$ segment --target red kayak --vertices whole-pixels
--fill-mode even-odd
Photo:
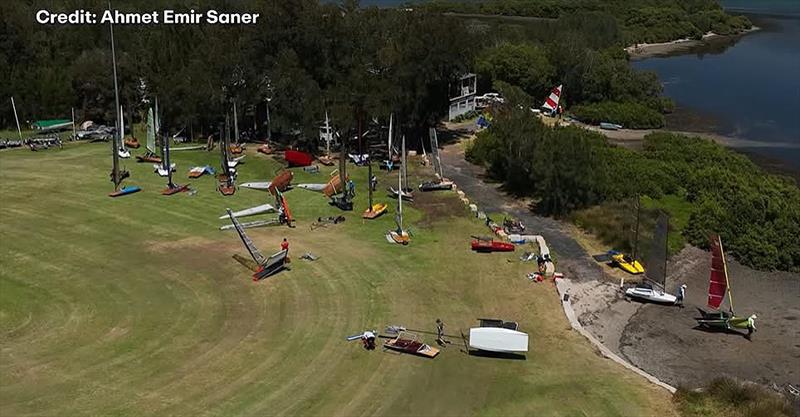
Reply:
[[[514,244],[506,242],[491,240],[486,240],[474,239],[471,243],[472,250],[480,252],[511,252],[515,250]]]
[[[294,150],[285,150],[285,159],[288,163],[290,167],[299,167],[310,166],[313,162],[314,159],[312,155],[305,152]]]

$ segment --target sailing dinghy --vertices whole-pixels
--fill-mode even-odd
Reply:
[[[111,140],[112,150],[112,170],[110,174],[111,180],[114,185],[114,191],[108,195],[111,197],[117,197],[132,194],[142,190],[137,186],[130,186],[120,187],[124,179],[130,176],[130,173],[126,170],[119,169],[119,147],[122,141],[121,130],[121,119],[119,101],[119,94],[117,80],[115,52],[113,29],[113,23],[109,22],[113,72],[115,97],[115,105],[117,113],[117,118],[116,120],[117,128]]]
[[[158,156],[155,151],[156,147],[155,143],[157,119],[157,116],[154,117],[154,113],[151,107],[148,112],[146,127],[146,151],[145,155],[136,155],[137,162],[148,162],[160,164],[162,162],[161,157]],[[157,100],[156,102],[156,110],[157,108]]]
[[[500,353],[526,353],[528,349],[529,338],[528,334],[512,329],[501,327],[478,327],[476,328],[471,328],[469,334],[469,344],[470,348],[491,352]]]
[[[368,161],[368,178],[367,182],[368,190],[368,206],[366,210],[362,213],[362,218],[369,219],[374,219],[386,212],[387,208],[387,204],[383,203],[373,203],[372,169],[372,165],[371,161]]]
[[[625,290],[625,296],[633,299],[660,304],[677,305],[682,303],[686,284],[681,286],[677,295],[670,294],[666,292],[666,284],[669,219],[664,213],[660,213],[656,223],[656,227],[654,232],[653,245],[650,252],[648,266],[644,281],[626,289]]]
[[[167,176],[168,180],[166,188],[161,191],[161,195],[172,195],[181,192],[189,191],[189,187],[188,184],[181,185],[177,185],[173,183],[172,177],[172,173],[175,169],[166,169]],[[170,163],[170,142],[169,135],[165,134],[164,137],[164,141],[165,151],[164,149],[165,162],[164,167],[169,166],[171,167],[175,165]]]
[[[218,189],[222,195],[227,196],[233,195],[236,190],[235,184],[236,170],[229,165],[228,152],[228,140],[227,136],[223,136],[223,132],[220,130],[220,137],[223,138],[220,148],[221,152],[221,172],[217,175],[218,183]]]
[[[734,311],[731,289],[724,252],[721,239],[718,235],[713,235],[710,240],[711,263],[707,304],[713,311],[707,311],[697,308],[702,317],[696,319],[700,327],[716,330],[730,331],[736,329],[747,329],[749,333],[745,336],[749,339],[755,328],[756,313],[746,317],[737,316]],[[729,312],[722,311],[721,307],[727,296],[729,307]]]
[[[416,334],[405,332],[400,332],[396,337],[385,342],[383,346],[387,349],[410,354],[432,358],[436,357],[439,353],[439,349],[430,346],[420,341],[418,336]]]
[[[233,225],[242,241],[252,258],[256,262],[257,267],[252,277],[253,281],[257,281],[271,276],[279,272],[284,269],[288,253],[288,249],[282,250],[272,255],[266,259],[255,246],[251,239],[247,236],[242,226],[236,217],[230,209],[226,209]]]
[[[420,191],[426,192],[430,191],[447,190],[451,190],[453,187],[453,182],[443,177],[443,171],[438,146],[438,138],[435,127],[429,128],[429,133],[432,150],[431,155],[433,164],[434,172],[436,179],[435,181],[427,181],[420,184],[419,187]]]
[[[410,237],[408,232],[403,227],[403,212],[402,208],[403,198],[398,198],[398,209],[395,218],[397,229],[387,232],[386,239],[391,243],[395,243],[404,245],[408,245],[410,242]],[[398,173],[398,188],[402,191],[402,169]],[[405,138],[403,138],[403,148],[405,148]]]

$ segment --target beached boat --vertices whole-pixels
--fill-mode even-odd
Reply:
[[[653,240],[653,247],[651,247],[646,276],[644,281],[626,289],[624,294],[628,297],[653,303],[674,305],[682,302],[683,296],[686,286],[682,284],[677,295],[666,293],[666,284],[667,244],[669,223],[668,218],[665,214],[661,213],[656,223]]]
[[[631,274],[637,275],[645,272],[645,268],[640,261],[626,254],[613,250],[609,252],[612,266],[615,266]]]
[[[225,136],[221,129],[220,133],[221,141],[220,147],[221,153],[221,172],[217,175],[218,183],[218,189],[222,195],[227,196],[233,195],[236,190],[235,182],[236,172],[229,164],[228,150],[229,144],[229,138]]]
[[[746,317],[737,316],[734,311],[730,282],[721,238],[717,235],[713,235],[710,240],[711,263],[707,304],[714,311],[707,311],[697,308],[702,317],[695,319],[700,327],[716,330],[725,330],[744,329],[748,330],[748,339],[755,330],[756,313]],[[724,313],[721,308],[727,296],[729,311]]]
[[[471,328],[469,334],[469,344],[470,348],[491,352],[502,353],[526,353],[528,349],[529,338],[528,334],[516,330],[503,327],[493,327],[483,327]]]
[[[403,198],[398,198],[398,207],[395,219],[397,227],[395,230],[389,231],[386,235],[387,241],[399,244],[406,245],[410,244],[410,236],[407,230],[404,229],[403,220]],[[398,188],[402,189],[402,171],[398,171]],[[405,148],[405,139],[403,136],[403,148]]]
[[[606,130],[618,130],[623,128],[623,126],[618,124],[611,123],[605,122],[601,122],[600,124],[600,128]]]
[[[122,144],[122,137],[121,130],[122,122],[119,103],[119,93],[117,79],[116,66],[115,49],[113,31],[113,23],[109,22],[113,75],[114,79],[115,109],[117,113],[116,118],[116,128],[111,141],[112,149],[112,170],[110,174],[111,180],[114,185],[114,190],[108,197],[117,197],[132,194],[142,190],[137,186],[127,186],[120,188],[124,179],[130,176],[129,171],[119,168],[119,151]]]
[[[511,252],[515,250],[515,246],[513,243],[507,242],[498,241],[490,239],[473,239],[471,242],[471,246],[472,250],[479,252]]]
[[[385,342],[383,346],[387,349],[410,354],[433,358],[439,354],[439,349],[430,346],[420,341],[418,336],[416,334],[405,332],[400,332],[396,337]]]
[[[285,151],[284,157],[290,167],[302,167],[311,165],[315,159],[311,154],[304,152],[290,149]]]
[[[211,166],[207,165],[205,166],[197,166],[190,169],[188,175],[189,178],[198,178],[206,174],[213,175],[215,174],[215,170]]]
[[[244,245],[255,262],[258,265],[255,272],[252,277],[253,281],[258,281],[273,275],[284,269],[288,253],[288,249],[281,250],[266,259],[255,246],[251,239],[246,234],[243,227],[238,221],[234,213],[228,208],[227,211],[232,223]]]
[[[153,108],[148,109],[148,115],[146,125],[146,150],[145,155],[136,155],[137,162],[149,162],[158,164],[162,163],[161,157],[157,155],[155,151],[156,147],[155,143],[156,127],[158,125],[157,106],[157,98],[156,101],[156,112],[154,116]]]

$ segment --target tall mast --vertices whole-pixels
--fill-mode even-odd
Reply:
[[[640,222],[640,207],[641,207],[639,194],[637,194],[636,199],[636,219],[635,232],[634,245],[633,250],[632,257],[635,261],[637,255],[638,249],[639,226]]]
[[[116,121],[116,126],[114,138],[112,142],[113,165],[112,178],[115,187],[115,191],[118,190],[121,182],[119,172],[118,140],[121,142],[119,121],[119,110],[120,106],[119,101],[119,96],[115,52],[113,22],[109,20],[109,26],[111,43],[112,61],[114,84],[115,101]],[[110,13],[111,11],[111,2],[108,0],[108,7]]]
[[[163,137],[165,149],[165,164],[168,174],[168,181],[167,188],[174,188],[175,186],[172,179],[172,172],[170,158],[170,143],[169,136],[166,132]]]
[[[667,215],[666,220],[666,225],[665,242],[664,265],[664,274],[662,286],[665,288],[663,288],[666,292],[666,286],[667,266],[667,262],[669,251],[668,243],[669,229],[669,218]]]
[[[326,154],[329,158],[330,154],[330,143],[332,139],[332,135],[330,127],[328,114],[326,110],[325,115],[325,132],[326,150]]]
[[[17,111],[15,105],[14,99],[15,98],[11,97],[11,102],[14,113],[17,128],[20,141],[22,141],[22,136]]]
[[[372,175],[372,169],[371,158],[368,158],[368,177],[367,181],[368,187],[368,211],[372,211],[373,205]]]
[[[393,128],[393,113],[391,113],[390,116],[389,132],[388,141],[388,157],[387,159],[389,163],[389,166],[391,166],[392,158],[392,150]]]
[[[236,142],[237,146],[238,145],[240,140],[239,135],[238,122],[238,118],[236,102],[237,101],[233,100],[233,117],[234,131],[234,135]]]
[[[127,149],[125,148],[124,139],[124,131],[125,127],[124,120],[124,112],[122,106],[120,106],[118,110],[119,112],[120,136],[120,149]]]
[[[406,188],[408,187],[407,170],[406,149],[406,145],[405,136],[403,136],[402,141],[402,170],[403,184],[406,186],[400,189],[400,191],[402,191]]]
[[[397,232],[402,232],[403,228],[402,199],[403,201],[402,192],[403,194],[402,181],[402,171],[398,171],[398,218],[399,220],[398,225],[400,230]],[[403,135],[402,144],[403,149],[405,149],[405,138]]]
[[[725,258],[725,255],[721,240],[721,236],[717,235],[718,242],[723,265],[723,269],[726,282],[726,288],[729,300],[730,310],[733,314],[734,310],[732,296],[732,292],[729,280],[727,266],[727,262]]]

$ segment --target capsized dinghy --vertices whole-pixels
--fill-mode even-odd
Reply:
[[[485,351],[501,353],[526,353],[528,350],[529,335],[525,333],[507,328],[501,327],[479,327],[477,328],[471,328],[469,334],[469,346],[472,348]]]

